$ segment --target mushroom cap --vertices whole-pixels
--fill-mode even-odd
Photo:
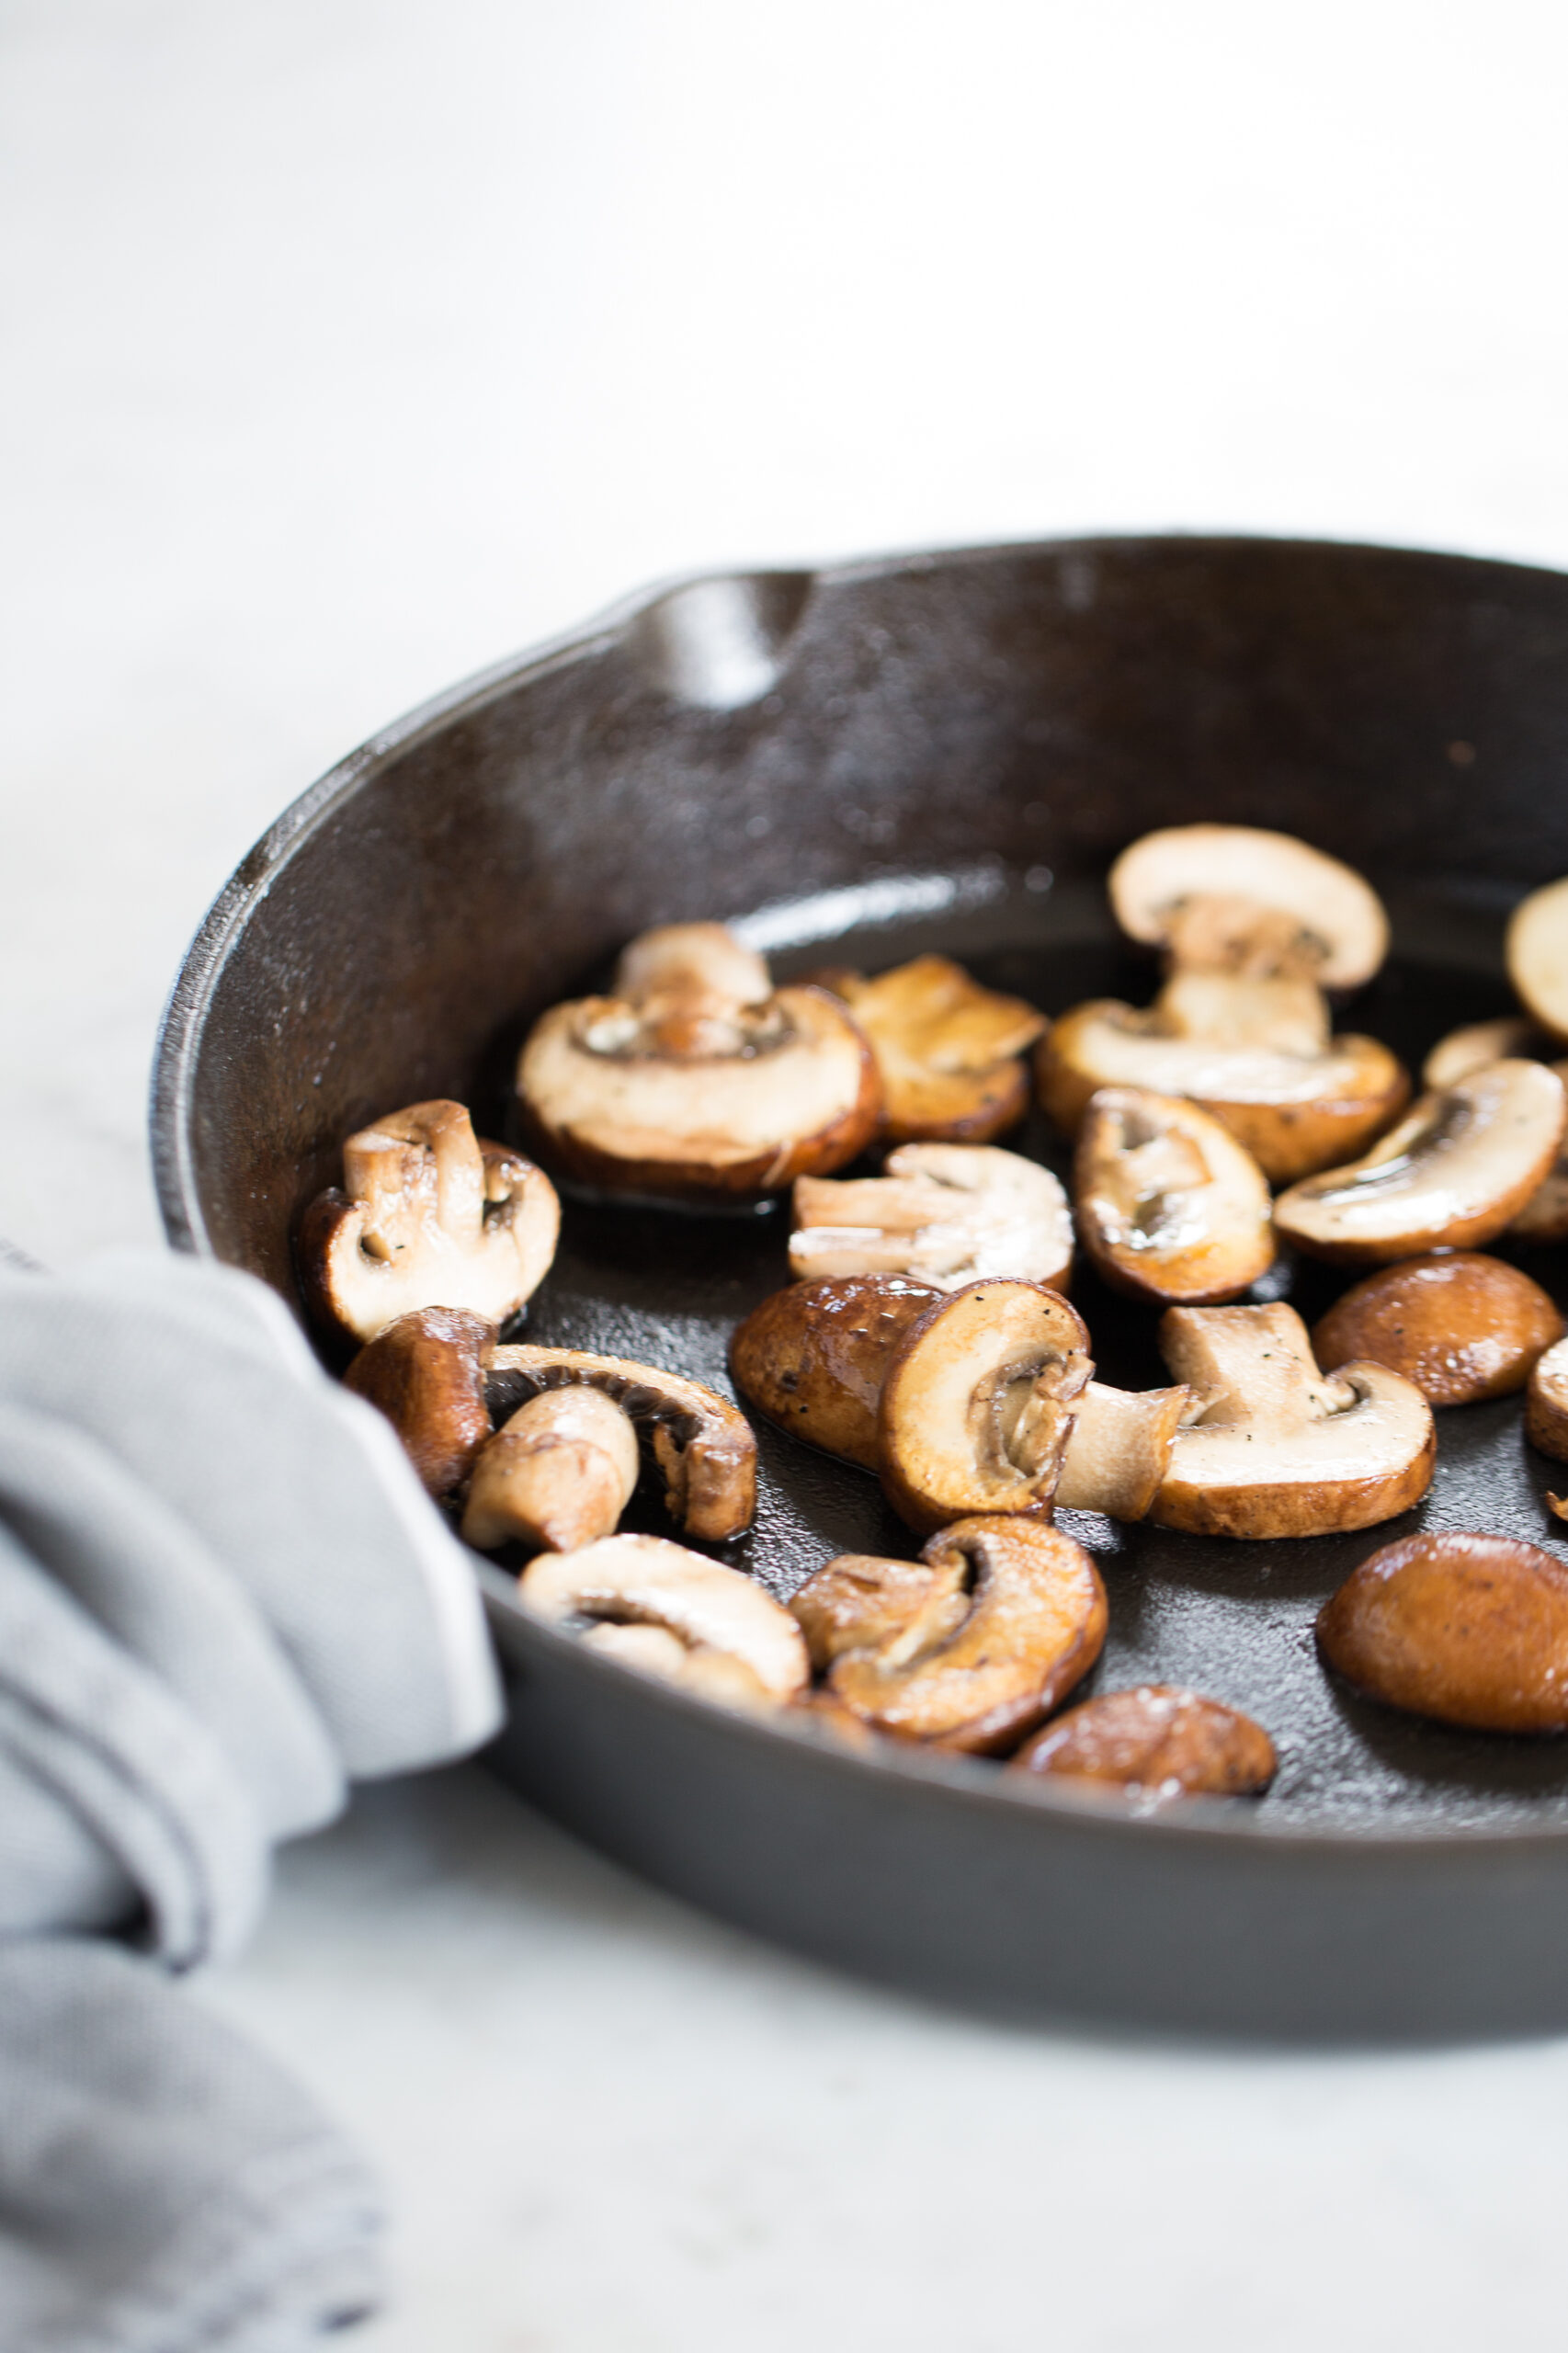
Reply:
[[[1568,1339],[1563,1339],[1545,1350],[1532,1368],[1527,1388],[1525,1430],[1528,1442],[1539,1450],[1557,1460],[1568,1460]]]
[[[1310,1056],[1265,1045],[1230,1045],[1165,1033],[1157,1008],[1142,1013],[1116,1000],[1095,1000],[1077,1006],[1056,1021],[1037,1051],[1037,1079],[1043,1107],[1064,1133],[1075,1134],[1094,1094],[1105,1086],[1134,1086],[1194,1101],[1225,1126],[1274,1183],[1290,1182],[1365,1145],[1390,1122],[1409,1097],[1409,1080],[1397,1058],[1378,1040],[1351,1034],[1336,1037],[1326,1051]]]
[[[537,1551],[572,1551],[612,1533],[638,1483],[640,1451],[631,1417],[599,1388],[574,1385],[540,1392],[526,1402],[485,1446],[475,1465],[460,1529],[464,1540],[483,1551],[515,1540]]]
[[[431,1305],[464,1309],[500,1326],[530,1297],[551,1264],[559,1233],[560,1204],[549,1177],[522,1154],[475,1137],[469,1112],[455,1101],[438,1099],[401,1108],[348,1138],[344,1146],[345,1189],[331,1188],[311,1202],[301,1222],[295,1248],[302,1290],[312,1313],[328,1327],[366,1342],[403,1315]]]
[[[791,1273],[797,1279],[873,1272],[906,1273],[945,1290],[992,1276],[1021,1276],[1061,1290],[1071,1274],[1074,1226],[1064,1190],[1052,1172],[1014,1153],[983,1144],[903,1144],[889,1154],[881,1177],[843,1180],[802,1176],[795,1181],[790,1256]]]
[[[1350,1359],[1381,1363],[1413,1381],[1434,1407],[1460,1404],[1507,1394],[1524,1387],[1539,1357],[1564,1333],[1563,1320],[1548,1293],[1518,1269],[1491,1256],[1458,1252],[1418,1257],[1381,1269],[1348,1290],[1312,1330],[1312,1350],[1324,1371]]]
[[[1147,1685],[1097,1696],[1061,1715],[1017,1754],[1008,1769],[1111,1786],[1158,1803],[1187,1796],[1260,1793],[1273,1780],[1278,1764],[1273,1744],[1262,1727],[1244,1713],[1183,1688]]]
[[[749,1528],[756,1509],[756,1447],[750,1426],[736,1407],[701,1382],[653,1366],[571,1349],[523,1345],[495,1347],[489,1363],[489,1403],[497,1419],[540,1392],[580,1384],[599,1389],[627,1414],[647,1438],[665,1486],[665,1505],[686,1531],[702,1540],[722,1542]]]
[[[1431,1408],[1414,1384],[1379,1364],[1351,1362],[1328,1380],[1318,1372],[1300,1315],[1281,1302],[1259,1307],[1173,1308],[1162,1318],[1158,1342],[1171,1372],[1198,1393],[1196,1414],[1173,1438],[1170,1466],[1148,1516],[1157,1524],[1203,1534],[1244,1538],[1316,1535],[1358,1529],[1392,1518],[1419,1500],[1429,1485],[1437,1452]]]
[[[1167,1472],[1174,1437],[1193,1405],[1192,1391],[1186,1385],[1131,1393],[1091,1381],[1079,1395],[1054,1496],[1058,1508],[1095,1511],[1120,1520],[1135,1521],[1145,1517]]]
[[[1559,1733],[1568,1729],[1568,1569],[1550,1553],[1521,1540],[1484,1534],[1426,1532],[1386,1546],[1363,1562],[1324,1607],[1317,1620],[1318,1644],[1328,1665],[1366,1694],[1393,1707],[1471,1729],[1503,1733]]]
[[[788,1701],[810,1681],[805,1644],[793,1617],[746,1574],[664,1539],[640,1535],[615,1535],[573,1552],[542,1554],[524,1570],[517,1591],[525,1608],[556,1626],[585,1620],[628,1628],[661,1630],[692,1655],[689,1665],[676,1659],[669,1646],[644,1642],[613,1646],[623,1662],[662,1675],[713,1697],[740,1696],[744,1687],[726,1693],[706,1654],[738,1662],[772,1701]]]
[[[523,1115],[540,1147],[580,1183],[662,1201],[755,1196],[787,1185],[797,1174],[828,1172],[854,1157],[878,1131],[882,1097],[871,1050],[844,1006],[820,988],[781,988],[762,1007],[740,1006],[720,1015],[691,1000],[647,1023],[638,1006],[616,998],[592,998],[558,1005],[540,1018],[522,1049],[516,1079]]]
[[[1091,1556],[1063,1532],[1039,1522],[980,1516],[967,1518],[932,1536],[918,1563],[855,1555],[839,1556],[800,1587],[791,1605],[834,1698],[879,1732],[969,1753],[1002,1752],[1041,1720],[1091,1668],[1102,1649],[1108,1618],[1104,1587]]]
[[[1568,880],[1566,876],[1530,893],[1515,908],[1506,931],[1506,956],[1509,977],[1527,1012],[1556,1040],[1568,1040]]]
[[[1292,1187],[1274,1203],[1277,1230],[1309,1254],[1348,1265],[1392,1262],[1438,1247],[1469,1248],[1500,1234],[1538,1189],[1554,1164],[1568,1115],[1568,1097],[1558,1074],[1538,1062],[1511,1059],[1487,1065],[1444,1092],[1422,1096],[1403,1120],[1357,1162],[1321,1173]]]
[[[872,1044],[884,1090],[884,1132],[892,1142],[950,1141],[982,1143],[1013,1127],[1028,1108],[1028,1076],[1020,1058],[1048,1027],[1046,1017],[1029,1004],[983,987],[960,965],[940,955],[927,953],[869,980],[856,973],[835,972],[833,984]]]
[[[1324,987],[1355,986],[1374,975],[1387,953],[1388,922],[1380,899],[1362,878],[1340,861],[1286,834],[1247,826],[1202,823],[1158,829],[1131,845],[1115,862],[1108,882],[1113,909],[1121,926],[1134,940],[1174,949],[1176,961],[1227,969],[1245,960],[1256,969],[1307,975]],[[1277,919],[1264,935],[1266,961],[1258,962],[1259,931],[1251,917],[1258,913]],[[1194,922],[1196,904],[1207,902],[1217,920]]]
[[[1423,1091],[1442,1092],[1493,1062],[1510,1059],[1551,1060],[1556,1045],[1534,1021],[1524,1016],[1509,1015],[1462,1026],[1447,1034],[1430,1051],[1422,1068]]]
[[[1189,1100],[1143,1088],[1108,1087],[1092,1097],[1077,1142],[1073,1179],[1079,1231],[1091,1259],[1108,1282],[1131,1295],[1169,1303],[1214,1303],[1236,1298],[1270,1267],[1276,1255],[1268,1186],[1260,1167],[1221,1121]]]
[[[916,1530],[930,1530],[965,1515],[1048,1512],[1078,1397],[1092,1375],[1087,1333],[1080,1317],[1059,1294],[1026,1280],[979,1281],[948,1296],[911,1324],[890,1359],[879,1408],[878,1445],[883,1488],[895,1510]]]
[[[462,1485],[493,1429],[485,1400],[485,1361],[497,1336],[495,1324],[465,1310],[434,1307],[415,1310],[387,1326],[356,1354],[343,1375],[344,1385],[377,1407],[392,1425],[427,1493],[438,1499]]]
[[[826,1451],[875,1472],[879,1466],[878,1409],[890,1358],[912,1323],[944,1297],[934,1285],[888,1274],[843,1277],[788,1286],[761,1302],[731,1337],[730,1365],[736,1386],[747,1402],[780,1427]]]

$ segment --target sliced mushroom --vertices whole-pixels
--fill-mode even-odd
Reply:
[[[525,1121],[542,1150],[582,1184],[658,1200],[696,1201],[752,1197],[782,1187],[801,1172],[824,1173],[853,1158],[878,1129],[882,1103],[871,1049],[843,1005],[820,988],[797,986],[768,993],[766,967],[719,925],[667,926],[631,943],[621,959],[614,994],[557,1005],[535,1024],[519,1058],[516,1083]]]
[[[1093,1373],[1085,1326],[1063,1299],[1041,1286],[1020,1280],[978,1281],[947,1297],[911,1324],[890,1359],[879,1409],[878,1446],[883,1488],[893,1506],[916,1530],[927,1531],[967,1514],[1044,1513],[1051,1505],[1078,1399]]]
[[[618,1534],[573,1552],[540,1554],[523,1573],[517,1591],[525,1607],[549,1622],[582,1632],[591,1645],[627,1665],[729,1705],[781,1704],[790,1701],[810,1681],[805,1644],[794,1619],[758,1585],[742,1573],[661,1538]]]
[[[1300,1315],[1283,1302],[1263,1306],[1168,1310],[1160,1324],[1159,1345],[1171,1372],[1198,1393],[1195,1415],[1174,1434],[1169,1469],[1148,1516],[1158,1524],[1204,1534],[1244,1538],[1315,1535],[1362,1528],[1393,1517],[1420,1499],[1430,1483],[1437,1449],[1431,1409],[1415,1386],[1381,1365],[1352,1362],[1329,1380],[1318,1372]]]
[[[790,1434],[874,1472],[879,1468],[878,1408],[890,1358],[912,1323],[945,1296],[935,1286],[892,1274],[839,1278],[792,1285],[765,1299],[736,1329],[730,1347],[731,1371],[739,1392],[756,1409]]]
[[[638,1482],[639,1454],[635,1427],[627,1413],[600,1389],[579,1385],[540,1392],[519,1408],[478,1457],[461,1524],[463,1540],[483,1551],[517,1540],[536,1551],[573,1552],[613,1533]]]
[[[1063,1132],[1075,1135],[1093,1095],[1105,1086],[1137,1087],[1192,1100],[1220,1121],[1275,1183],[1288,1182],[1361,1149],[1394,1118],[1409,1097],[1409,1080],[1395,1055],[1373,1039],[1345,1034],[1314,1053],[1264,1041],[1239,1044],[1176,1033],[1162,1000],[1145,1013],[1114,1000],[1089,1001],[1058,1018],[1037,1051],[1037,1078],[1043,1106]]]
[[[1562,1339],[1542,1353],[1533,1367],[1527,1388],[1525,1430],[1529,1444],[1554,1459],[1568,1461],[1568,1339]]]
[[[987,1145],[903,1144],[889,1155],[881,1177],[843,1180],[801,1176],[794,1188],[790,1271],[798,1279],[887,1272],[911,1275],[946,1290],[991,1276],[1021,1276],[1062,1290],[1071,1274],[1074,1222],[1062,1185],[1051,1172],[1016,1154]]]
[[[1154,1803],[1199,1795],[1226,1796],[1258,1793],[1269,1787],[1278,1766],[1273,1744],[1261,1726],[1240,1711],[1181,1688],[1148,1685],[1096,1697],[1074,1708],[1045,1728],[1014,1757],[1008,1769],[1114,1787]]]
[[[437,1100],[407,1107],[350,1137],[344,1145],[345,1190],[329,1189],[312,1201],[301,1221],[296,1250],[302,1289],[311,1311],[328,1327],[366,1342],[404,1314],[431,1305],[464,1309],[501,1325],[530,1297],[551,1264],[559,1232],[560,1206],[550,1178],[520,1154],[475,1138],[469,1112],[456,1101]]]
[[[373,1404],[391,1421],[427,1493],[438,1499],[461,1487],[493,1429],[485,1400],[485,1361],[497,1336],[494,1324],[464,1310],[430,1306],[399,1318],[361,1348],[344,1373],[344,1384]]]
[[[1386,1546],[1363,1562],[1322,1609],[1317,1621],[1318,1644],[1327,1664],[1360,1690],[1388,1705],[1466,1728],[1513,1733],[1560,1733],[1568,1729],[1568,1568],[1537,1546],[1500,1536],[1453,1532],[1421,1534]]]
[[[1563,1082],[1536,1061],[1512,1060],[1487,1065],[1445,1092],[1423,1096],[1404,1119],[1359,1160],[1294,1185],[1275,1202],[1277,1230],[1311,1255],[1350,1265],[1394,1261],[1438,1247],[1470,1248],[1500,1234],[1536,1191],[1554,1163],[1568,1111]]]
[[[1422,1081],[1425,1091],[1442,1092],[1494,1062],[1510,1059],[1550,1060],[1556,1045],[1537,1024],[1526,1017],[1509,1015],[1461,1027],[1447,1034],[1429,1052],[1423,1067]]]
[[[756,1441],[743,1414],[701,1382],[641,1363],[568,1349],[520,1345],[495,1348],[490,1358],[488,1393],[492,1415],[499,1421],[539,1392],[583,1384],[598,1390],[624,1410],[647,1441],[665,1484],[665,1506],[686,1532],[705,1541],[722,1541],[744,1532],[756,1514]]]
[[[1528,1013],[1555,1039],[1568,1040],[1568,877],[1534,891],[1515,909],[1507,928],[1506,950],[1508,974]]]
[[[1047,1028],[1046,1017],[1022,1000],[984,989],[960,965],[946,957],[928,953],[870,979],[841,971],[831,975],[833,983],[872,1043],[885,1093],[885,1132],[890,1142],[938,1141],[985,1142],[1017,1123],[1028,1107],[1028,1075],[1021,1058]]]
[[[1388,924],[1381,904],[1364,880],[1345,864],[1285,834],[1247,826],[1205,823],[1158,829],[1134,843],[1116,860],[1108,884],[1117,919],[1132,938],[1165,948],[1176,965],[1257,975],[1305,978],[1326,989],[1358,985],[1378,972],[1387,951]]]
[[[1434,1407],[1460,1404],[1507,1394],[1524,1387],[1539,1357],[1564,1333],[1563,1320],[1548,1293],[1518,1270],[1491,1256],[1460,1252],[1415,1258],[1382,1269],[1350,1289],[1312,1330],[1312,1348],[1320,1365],[1328,1372],[1350,1358],[1381,1363],[1414,1382]]]
[[[1097,1271],[1112,1285],[1137,1297],[1175,1303],[1212,1303],[1234,1299],[1267,1270],[1276,1256],[1267,1183],[1257,1165],[1221,1122],[1191,1102],[1145,1089],[1112,1087],[1093,1097],[1078,1138],[1073,1183],[1080,1233]]]
[[[1063,1532],[1038,1523],[983,1516],[964,1518],[932,1537],[917,1563],[849,1554],[834,1560],[800,1587],[791,1605],[833,1697],[879,1732],[971,1753],[1003,1752],[1043,1718],[1092,1667],[1104,1643],[1108,1615],[1104,1587],[1091,1556]]]
[[[1175,1434],[1194,1407],[1193,1392],[1187,1385],[1131,1393],[1091,1381],[1078,1397],[1053,1501],[1061,1508],[1094,1511],[1128,1522],[1145,1518],[1167,1472]]]

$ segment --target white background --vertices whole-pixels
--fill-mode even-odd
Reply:
[[[284,801],[373,727],[453,678],[654,576],[685,568],[1100,527],[1225,527],[1400,540],[1568,563],[1567,17],[1550,6],[812,0],[766,9],[733,0],[6,0],[0,6],[0,475],[4,475],[0,714],[0,1229],[51,1261],[154,1233],[142,1110],[154,1020],[187,938],[226,872]],[[377,2153],[399,2202],[400,2304],[361,2340],[377,2353],[773,2353],[812,2333],[915,2353],[1051,2339],[1092,2347],[1459,2346],[1559,2330],[1567,2049],[1313,2061],[981,2029],[839,1984],[697,1922],[562,1841],[472,1772],[371,1799],[347,1827],[290,1857],[257,1952],[211,1995],[294,2062]]]

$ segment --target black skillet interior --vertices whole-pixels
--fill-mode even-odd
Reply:
[[[595,978],[625,938],[653,921],[743,914],[783,975],[827,960],[877,966],[935,945],[1052,1013],[1090,994],[1149,995],[1153,968],[1118,946],[1103,905],[1102,873],[1119,847],[1153,824],[1200,817],[1279,825],[1351,860],[1390,896],[1397,952],[1352,1018],[1415,1063],[1448,1027],[1508,1008],[1499,954],[1503,915],[1522,889],[1568,869],[1568,579],[1515,567],[1390,551],[1252,541],[1159,540],[987,551],[687,585],[458,694],[369,746],[281,820],[221,900],[180,980],[160,1055],[154,1137],[170,1232],[290,1290],[289,1232],[301,1202],[334,1176],[341,1136],[392,1103],[451,1093],[500,1131],[516,1040],[541,1006]],[[1419,1526],[1501,1529],[1562,1551],[1540,1501],[1551,1470],[1523,1446],[1517,1401],[1442,1415],[1437,1483],[1418,1512],[1361,1537],[1233,1545],[1064,1514],[1103,1563],[1112,1619],[1098,1688],[1145,1677],[1188,1682],[1254,1712],[1276,1736],[1283,1768],[1258,1817],[1346,1831],[1568,1825],[1568,1745],[1454,1734],[1364,1704],[1324,1677],[1310,1632],[1319,1603],[1374,1546]],[[725,1387],[725,1342],[737,1319],[786,1276],[780,1218],[687,1218],[569,1200],[562,1252],[528,1319],[531,1336],[665,1363]],[[782,1595],[833,1551],[908,1548],[870,1479],[762,1427],[762,1508],[732,1556]],[[1116,1300],[1083,1272],[1074,1287],[1104,1377],[1132,1387],[1160,1381],[1151,1313]],[[1269,1279],[1312,1320],[1344,1281],[1302,1266]],[[1015,1142],[1061,1169],[1061,1148],[1038,1115]],[[1529,1270],[1562,1290],[1553,1258]]]

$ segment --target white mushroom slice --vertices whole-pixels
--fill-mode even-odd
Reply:
[[[1077,1141],[1074,1181],[1079,1233],[1098,1271],[1113,1286],[1138,1297],[1190,1305],[1234,1299],[1267,1270],[1276,1256],[1267,1183],[1257,1165],[1221,1122],[1189,1101],[1142,1088],[1112,1087],[1093,1097]]]
[[[344,1147],[345,1188],[318,1195],[301,1222],[296,1253],[307,1302],[322,1321],[365,1342],[399,1317],[432,1306],[467,1310],[499,1326],[532,1294],[551,1264],[559,1232],[560,1204],[550,1179],[523,1155],[475,1138],[469,1112],[457,1102],[437,1099],[396,1111],[349,1138]]]
[[[1174,1435],[1169,1467],[1148,1516],[1159,1525],[1210,1535],[1249,1539],[1314,1535],[1366,1528],[1395,1516],[1421,1499],[1430,1483],[1437,1448],[1431,1406],[1414,1384],[1378,1364],[1352,1362],[1326,1380],[1316,1369],[1304,1325],[1294,1310],[1278,1302],[1267,1306],[1169,1310],[1160,1323],[1160,1347],[1171,1372],[1198,1393],[1194,1416]]]
[[[1375,974],[1387,951],[1389,924],[1378,896],[1351,868],[1291,836],[1269,830],[1230,824],[1199,824],[1156,830],[1133,844],[1115,861],[1108,885],[1113,909],[1123,928],[1135,939],[1166,948],[1179,966],[1312,979],[1324,988],[1357,985]]]
[[[1440,1093],[1494,1062],[1508,1059],[1549,1059],[1554,1048],[1539,1026],[1526,1017],[1510,1015],[1461,1027],[1447,1034],[1428,1053],[1421,1074],[1424,1090]]]
[[[737,1408],[702,1383],[655,1367],[586,1352],[520,1344],[494,1348],[487,1362],[487,1393],[492,1418],[499,1421],[538,1392],[582,1385],[601,1390],[645,1436],[665,1483],[665,1506],[686,1532],[706,1541],[722,1541],[742,1533],[751,1523],[756,1508],[756,1446],[750,1425]]]
[[[634,1426],[623,1409],[598,1388],[576,1386],[540,1392],[524,1404],[485,1445],[476,1461],[461,1525],[463,1540],[484,1551],[514,1540],[534,1550],[571,1551],[612,1533],[638,1483],[639,1451]]]
[[[891,1358],[879,1405],[878,1439],[883,1488],[895,1509],[916,1529],[927,1531],[967,1514],[1044,1512],[1050,1507],[1077,1399],[1093,1373],[1085,1324],[1062,1298],[1039,1285],[1015,1280],[987,1280],[970,1285],[927,1311],[911,1324]]]
[[[1562,1080],[1540,1063],[1514,1059],[1491,1064],[1445,1092],[1423,1096],[1404,1119],[1360,1160],[1298,1183],[1276,1201],[1277,1230],[1308,1253],[1345,1264],[1387,1263],[1437,1248],[1475,1248],[1502,1232],[1536,1192],[1555,1161],[1568,1110]]]
[[[1568,880],[1566,876],[1531,893],[1515,909],[1507,928],[1506,952],[1508,974],[1526,1009],[1556,1040],[1568,1040]]]
[[[902,1145],[888,1156],[882,1177],[841,1181],[804,1176],[797,1178],[792,1200],[796,1227],[790,1243],[790,1272],[797,1280],[863,1273],[906,1273],[947,1290],[992,1276],[1020,1276],[1060,1290],[1071,1274],[1074,1224],[1064,1191],[1053,1173],[1011,1152],[990,1146],[927,1143]]]
[[[1144,1518],[1165,1476],[1176,1433],[1196,1404],[1187,1385],[1132,1393],[1091,1381],[1081,1394],[1067,1443],[1053,1502],[1062,1508],[1095,1511],[1127,1522]]]
[[[794,1619],[756,1583],[742,1573],[662,1538],[619,1534],[570,1552],[542,1554],[524,1571],[517,1588],[523,1605],[548,1622],[590,1631],[589,1639],[624,1662],[712,1697],[745,1700],[750,1677],[766,1700],[783,1704],[804,1688],[811,1677],[805,1643]],[[649,1639],[649,1629],[669,1637],[663,1644]],[[620,1640],[606,1631],[611,1626],[627,1631]]]

